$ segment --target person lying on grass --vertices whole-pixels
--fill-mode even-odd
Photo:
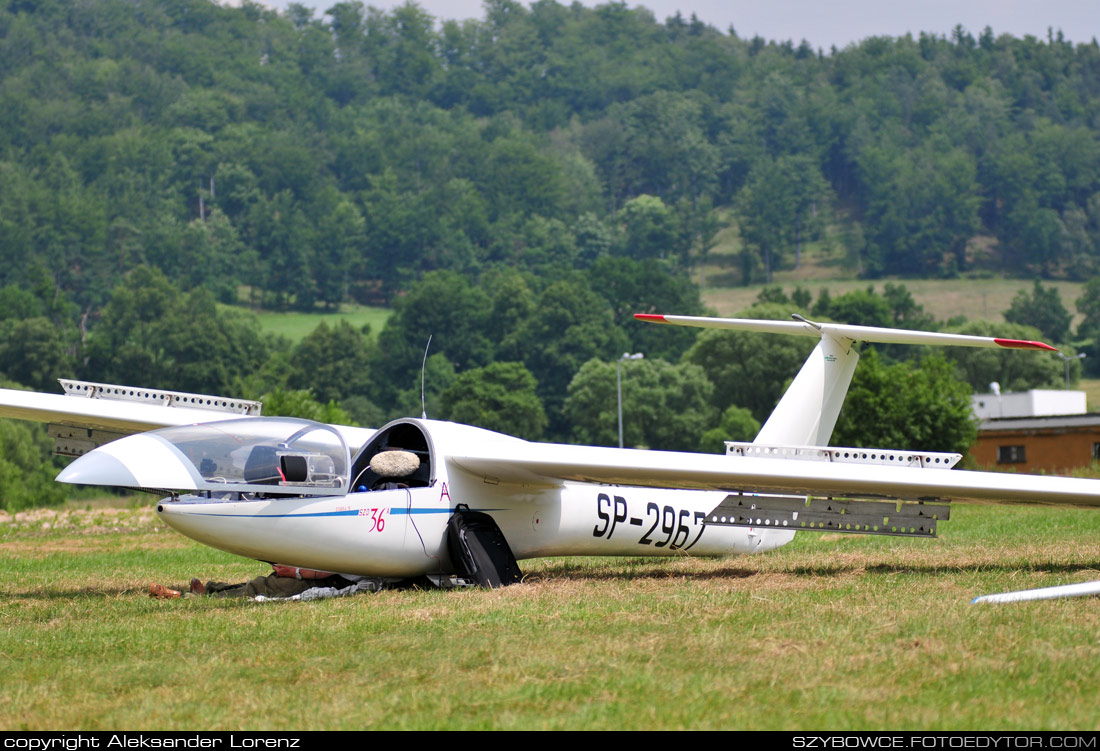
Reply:
[[[171,599],[186,596],[207,595],[217,597],[250,597],[288,598],[314,588],[330,588],[338,590],[355,585],[362,577],[335,574],[330,572],[273,564],[273,573],[258,577],[242,584],[231,584],[209,581],[204,584],[199,578],[192,578],[187,592],[170,588],[154,582],[149,586],[149,596],[160,599]]]

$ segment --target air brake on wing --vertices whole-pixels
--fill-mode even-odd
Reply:
[[[260,416],[262,407],[261,402],[209,395],[145,388],[140,388],[67,379],[58,379],[66,396],[128,402],[138,402],[157,406],[174,407],[237,414],[244,416]],[[48,435],[55,441],[55,454],[63,456],[79,457],[99,446],[130,434],[115,431],[52,423],[47,426]]]
[[[707,523],[719,526],[774,527],[806,531],[914,537],[936,537],[937,522],[949,520],[950,506],[943,504],[856,499],[810,498],[812,497],[738,493],[729,495],[708,514]],[[763,457],[782,460],[831,462],[948,469],[960,461],[961,455],[956,453],[834,447],[764,445],[742,442],[726,442],[727,455]]]
[[[778,459],[900,466],[909,467],[951,469],[963,458],[960,453],[842,447],[787,445],[765,445],[748,442],[725,441],[727,455],[750,456]]]

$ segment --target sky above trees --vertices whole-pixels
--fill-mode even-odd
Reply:
[[[916,38],[922,30],[947,36],[958,23],[977,36],[987,24],[997,35],[1005,33],[1020,37],[1029,34],[1045,39],[1049,27],[1074,42],[1088,42],[1095,37],[1100,38],[1100,4],[1093,0],[1050,0],[1040,3],[1021,0],[929,0],[918,3],[891,3],[878,0],[836,0],[827,4],[816,0],[772,0],[766,3],[744,0],[646,0],[640,3],[626,0],[629,7],[641,5],[650,9],[659,22],[679,11],[686,19],[694,12],[700,20],[725,32],[732,25],[742,39],[758,35],[769,40],[798,42],[805,38],[813,47],[828,51],[833,44],[839,49],[870,36],[901,36],[908,32]],[[484,18],[483,0],[419,0],[418,4],[436,18]],[[334,0],[298,0],[301,4],[317,9],[317,17],[335,4]],[[405,0],[371,0],[363,4],[388,9],[403,5]],[[268,5],[284,9],[291,0],[263,0]],[[581,0],[586,7],[602,4],[596,0]]]

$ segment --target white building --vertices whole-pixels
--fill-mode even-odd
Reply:
[[[1072,415],[1087,413],[1086,393],[1082,391],[1033,389],[1025,392],[1001,394],[997,393],[973,394],[972,405],[975,416],[981,420],[1058,415]]]

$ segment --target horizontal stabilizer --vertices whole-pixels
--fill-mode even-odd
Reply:
[[[714,318],[704,317],[648,314],[635,314],[636,320],[675,325],[814,337],[829,336],[864,342],[1026,349],[1053,351],[1058,350],[1044,342],[911,330],[829,323],[817,323],[802,319],[795,321]]]

